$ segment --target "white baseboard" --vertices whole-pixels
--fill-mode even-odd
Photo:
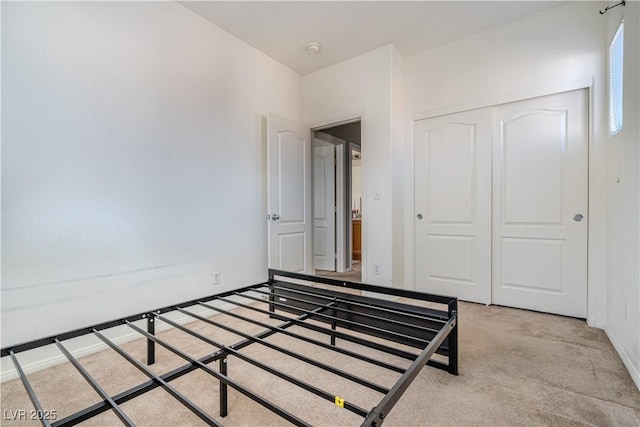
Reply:
[[[605,329],[607,324],[606,321],[599,321],[595,319],[591,318],[587,318],[587,320],[586,321],[588,326],[600,329]]]
[[[637,388],[640,390],[640,373],[637,367],[633,364],[631,359],[610,329],[605,326],[605,332],[613,346],[619,355],[622,361],[629,373]]]
[[[58,351],[58,355],[44,358],[28,364],[20,364],[26,375],[52,367],[56,365],[69,362],[63,354]],[[101,342],[71,351],[71,354],[76,358],[80,358],[110,348],[104,343]],[[138,339],[146,339],[136,332],[130,332],[111,339],[115,344],[120,345]],[[19,378],[16,368],[3,370],[0,374],[0,383],[12,380]],[[213,311],[202,307],[194,307],[193,313],[206,317],[210,317],[219,313]],[[172,320],[180,325],[196,321],[193,317],[186,315]],[[173,328],[165,323],[159,323],[156,329],[156,333]],[[229,303],[221,304],[220,309],[230,310],[237,306]],[[8,365],[13,365],[10,361]]]
[[[26,364],[20,363],[23,370],[27,375],[64,363],[68,362],[67,358],[62,354],[56,356],[44,358],[35,362]],[[98,343],[88,346],[70,352],[76,358],[80,358],[107,349],[107,345],[103,343]],[[141,339],[140,334],[133,332],[113,339],[112,340],[115,344],[120,345],[136,339]],[[0,372],[0,383],[2,383],[19,378],[16,368]],[[157,328],[159,330],[165,328]]]

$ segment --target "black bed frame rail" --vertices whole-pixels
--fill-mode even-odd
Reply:
[[[303,274],[274,269],[269,269],[269,293],[270,311],[275,313],[276,308],[286,312],[299,313],[329,301],[333,301],[332,309],[335,310],[332,316],[316,316],[315,320],[330,323],[333,330],[337,327],[361,332],[416,348],[424,349],[425,345],[431,343],[447,322],[458,315],[458,298],[400,289],[333,279],[328,277],[312,276],[312,282],[340,288],[359,290],[365,292],[384,295],[446,306],[446,310],[416,305],[410,302],[406,303],[380,299],[373,296],[356,296],[330,289],[314,288],[315,297],[304,292],[309,286],[278,280],[278,277],[295,279],[310,282],[310,276]],[[454,326],[434,352],[448,357],[450,362],[446,365],[430,360],[428,364],[445,370],[454,375],[458,375],[458,329]],[[416,356],[405,357],[406,353],[400,352],[399,356],[415,360]],[[393,324],[393,331],[383,327],[389,323]]]
[[[279,281],[270,276],[271,300],[274,308],[293,313],[299,313],[301,309],[310,309],[317,305],[333,301],[333,314],[317,316],[316,320],[332,324],[332,326],[361,332],[412,347],[421,349],[433,339],[449,317],[448,311],[444,311],[421,307],[412,307],[392,301],[388,301],[362,296],[356,296],[323,289],[314,289],[314,296],[305,291],[306,286]],[[315,282],[382,294],[395,295],[387,288],[323,278]],[[448,305],[458,304],[454,299],[402,290],[406,298]],[[437,349],[437,353],[448,356],[448,342],[446,341]],[[274,271],[274,276],[292,277],[296,274]],[[391,331],[385,328],[391,323],[395,329]]]
[[[36,411],[45,414],[35,392],[15,354],[44,346],[55,345],[101,398],[100,402],[59,420],[40,418],[42,425],[55,427],[76,425],[106,411],[112,410],[124,425],[136,425],[119,405],[158,387],[162,388],[207,424],[217,426],[223,425],[168,383],[199,368],[219,381],[220,417],[228,414],[228,386],[295,425],[306,426],[310,424],[228,377],[228,362],[230,357],[238,358],[364,418],[361,426],[379,427],[389,412],[426,364],[458,375],[457,299],[453,298],[269,269],[267,282],[177,304],[35,340],[1,348],[1,357],[10,357]],[[252,344],[264,346],[378,392],[384,396],[377,406],[368,411],[334,394],[303,381],[239,351]],[[90,334],[96,337],[148,377],[148,381],[113,396],[107,393],[62,343],[66,340]],[[273,334],[281,334],[402,374],[391,389],[265,340]],[[147,342],[147,366],[155,363],[155,344],[160,345],[185,360],[187,364],[161,375],[157,375],[100,332],[118,326],[127,326],[139,333]],[[157,320],[217,348],[212,354],[196,359],[155,335]],[[162,316],[170,312],[179,312],[218,329],[229,331],[244,338],[232,345],[226,345]],[[187,309],[195,306],[264,327],[261,333],[250,335],[212,319],[198,315]],[[337,338],[412,361],[406,369],[337,345]],[[284,322],[275,326],[210,304],[217,301],[253,311]],[[366,296],[357,296],[337,290],[316,287],[317,284],[415,300],[407,303]],[[287,330],[293,325],[328,336],[329,343]],[[446,310],[415,305],[415,301],[445,305]],[[431,359],[434,353],[446,356],[448,363]],[[367,335],[404,346],[388,345],[378,340],[368,340]],[[133,323],[145,319],[146,330]],[[293,283],[282,278],[301,280],[308,284]],[[219,369],[215,370],[207,365],[219,361]],[[417,355],[412,348],[421,350]],[[355,336],[347,331],[360,333]]]

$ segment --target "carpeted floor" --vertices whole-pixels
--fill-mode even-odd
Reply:
[[[343,280],[353,282],[361,282],[362,278],[361,269],[361,261],[353,261],[351,270],[343,273],[332,271],[320,270],[316,270],[315,273],[318,276],[322,276],[330,278],[335,279]]]
[[[580,320],[508,308],[460,303],[460,376],[454,376],[430,367],[425,367],[384,422],[387,426],[640,426],[640,395],[603,331],[591,328]],[[314,425],[331,426],[361,425],[362,418],[231,356],[228,365],[229,376]],[[201,371],[195,371],[170,383],[226,426],[279,426],[287,423],[234,390],[229,391],[229,416],[218,418],[218,381]],[[101,400],[68,363],[29,375],[45,410],[55,409],[60,418]],[[245,348],[243,352],[367,409],[371,408],[382,398],[380,394],[257,344]],[[202,421],[159,388],[122,405],[123,410],[140,426],[203,425]],[[112,395],[145,381],[146,377],[112,351],[108,350],[79,359],[85,367]],[[305,343],[274,335],[268,341],[275,343],[287,343],[286,347],[386,386],[391,386],[400,375]],[[10,421],[7,414],[18,409],[30,411],[32,407],[20,381],[16,380],[1,385],[3,426],[39,425],[36,421]],[[192,356],[199,358],[216,350],[180,331],[172,330],[158,334]],[[194,322],[188,327],[227,344],[239,341],[240,337],[200,322]],[[158,347],[156,364],[152,366],[153,371],[161,373],[184,364],[184,360]],[[263,328],[219,314],[213,318],[248,333],[257,333]],[[338,340],[338,345],[379,357],[389,362],[407,366],[406,361]],[[113,413],[107,412],[89,421],[84,425],[101,426],[121,425]],[[123,345],[124,349],[144,362],[146,352],[144,339]],[[328,338],[293,326],[290,330],[324,340]],[[256,313],[240,308],[239,313],[253,317]],[[280,321],[259,317],[262,322],[276,324]]]

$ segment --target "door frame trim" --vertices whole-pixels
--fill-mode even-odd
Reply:
[[[361,154],[360,158],[361,162],[361,182],[364,176],[362,173],[363,168],[362,153],[362,146],[351,142],[349,142],[347,148],[347,152],[349,160],[347,178],[350,187],[349,194],[349,199],[353,200],[352,186],[353,168],[353,161],[351,158],[352,151],[357,151]],[[351,266],[353,263],[353,216],[349,214],[348,227],[348,233],[349,237],[348,242],[348,252],[347,257],[349,264],[349,270],[351,270]],[[361,223],[361,266],[364,250],[363,246],[362,229],[363,216],[360,217]],[[361,208],[361,213],[364,202],[365,197],[362,197]],[[362,189],[362,182],[361,187]]]
[[[418,112],[412,115],[411,122],[451,114],[457,113],[505,104],[551,95],[583,89],[589,89],[590,96],[594,83],[594,77],[589,78],[578,80],[564,84],[551,86],[543,90],[531,91],[524,91],[520,93],[509,95],[498,96],[492,99],[488,99],[480,100],[469,103]]]
[[[309,126],[313,138],[316,132],[343,125],[359,122],[361,123],[361,145],[365,138],[365,112],[358,112],[343,116],[343,117]],[[362,236],[361,273],[361,281],[365,284],[367,280],[366,245],[367,241],[366,220],[362,217]],[[350,210],[346,205],[346,198],[351,195],[351,191],[347,191],[348,194],[343,194],[344,203],[342,208],[345,212],[339,212],[345,221],[343,226],[346,228],[346,217],[348,212],[350,218]],[[344,180],[343,183],[346,187],[346,182],[350,177],[350,163],[346,159],[351,157],[344,153],[344,171],[349,164],[349,171],[343,175]],[[363,159],[362,164],[362,177],[361,182],[363,194],[366,194],[365,162]],[[362,206],[362,211],[367,210],[366,201],[367,197],[363,197]],[[348,151],[350,144],[346,141],[344,149]],[[344,258],[351,258],[348,254],[344,253]],[[344,265],[346,269],[351,269],[351,265]],[[349,230],[344,230],[344,234],[352,232]],[[345,240],[344,244],[345,252],[347,244]],[[341,264],[339,258],[337,264]],[[349,219],[349,226],[352,224]],[[362,152],[362,144],[361,147],[361,154]]]

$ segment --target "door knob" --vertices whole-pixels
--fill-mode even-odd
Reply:
[[[271,217],[271,219],[275,221],[281,218],[280,217],[280,216],[276,214],[273,214]]]
[[[577,214],[573,217],[574,221],[578,222],[582,221],[583,217],[584,218],[582,214]]]
[[[423,219],[423,215],[420,213],[418,214],[417,215],[418,220],[419,219]]]

